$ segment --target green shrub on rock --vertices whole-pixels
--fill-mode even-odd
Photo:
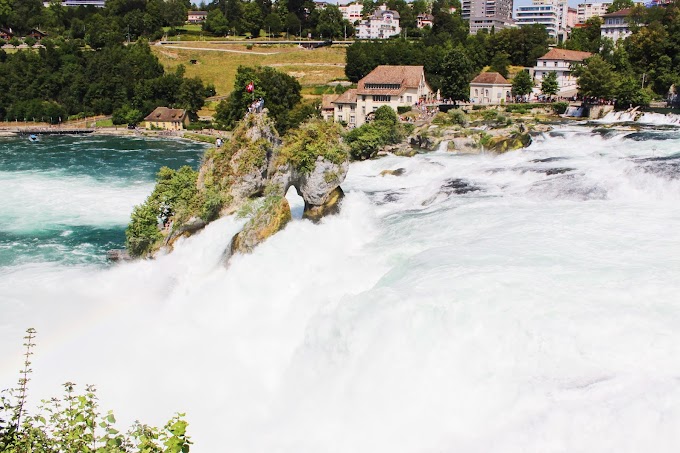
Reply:
[[[166,224],[172,220],[174,227],[189,219],[198,206],[199,200],[197,196],[198,192],[196,185],[197,173],[190,166],[183,166],[178,171],[163,166],[158,173],[154,190],[144,203],[134,208],[131,221],[126,230],[126,247],[132,256],[141,256],[153,251],[163,237],[158,225]]]
[[[387,106],[382,106],[375,111],[374,116],[374,120],[350,131],[345,136],[345,140],[350,149],[350,155],[353,160],[364,160],[374,157],[384,146],[399,143],[405,136],[405,129],[401,124],[394,110]]]
[[[465,127],[469,123],[469,119],[463,110],[459,109],[452,109],[447,112],[451,122],[454,124],[459,125]]]
[[[554,112],[558,114],[564,114],[568,108],[570,103],[566,102],[556,102],[551,105],[553,109]]]
[[[335,164],[341,164],[349,158],[346,146],[341,142],[340,126],[336,123],[315,119],[304,124],[298,129],[292,130],[284,137],[283,144],[279,157],[281,163],[291,163],[295,169],[303,173],[308,173],[313,170],[319,156]]]

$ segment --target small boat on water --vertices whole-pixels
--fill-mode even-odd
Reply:
[[[34,142],[38,142],[39,140],[37,136],[38,135],[32,134],[30,135],[29,136],[29,141]]]

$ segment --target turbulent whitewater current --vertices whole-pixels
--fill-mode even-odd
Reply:
[[[61,382],[96,383],[102,409],[113,409],[123,424],[137,419],[160,425],[176,411],[185,412],[197,452],[672,452],[680,442],[680,128],[654,126],[633,129],[568,124],[535,139],[530,148],[497,156],[437,152],[409,158],[391,157],[351,165],[341,213],[316,225],[298,218],[250,255],[234,257],[227,269],[220,264],[222,253],[244,221],[225,217],[178,245],[173,253],[154,260],[111,266],[100,258],[109,243],[120,244],[126,217],[151,189],[152,166],[197,159],[197,152],[180,151],[187,144],[153,142],[154,147],[166,149],[164,159],[151,158],[141,145],[124,155],[69,153],[48,165],[31,165],[35,150],[25,149],[17,164],[0,168],[0,238],[0,388],[17,381],[23,329],[34,326],[39,331],[30,394],[33,402],[59,394]],[[73,245],[57,238],[83,230],[99,232],[93,247],[87,233]],[[402,176],[378,176],[382,170],[404,168]],[[18,144],[2,142],[2,157]],[[78,146],[63,139],[59,146]]]

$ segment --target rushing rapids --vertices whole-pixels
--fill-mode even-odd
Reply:
[[[442,151],[409,158],[393,157],[352,164],[343,187],[346,194],[341,213],[316,224],[300,219],[301,203],[291,198],[295,220],[249,255],[235,257],[225,270],[220,255],[244,221],[230,217],[216,221],[199,234],[178,243],[173,253],[153,260],[103,267],[95,261],[76,263],[34,255],[29,259],[9,260],[0,270],[0,387],[12,386],[19,368],[22,330],[33,325],[39,332],[30,402],[59,393],[61,382],[97,383],[103,408],[112,408],[122,420],[161,423],[176,411],[186,412],[196,451],[277,452],[405,452],[458,451],[671,452],[680,444],[680,330],[680,281],[680,129],[646,130],[634,137],[631,131],[598,132],[584,126],[568,126],[536,139],[529,148],[500,155],[458,155]],[[109,213],[101,222],[127,215],[140,200],[137,191],[117,190],[112,205],[100,191],[81,191],[81,186],[63,184],[62,209],[72,209],[69,198]],[[64,175],[47,171],[14,174],[16,192],[0,201],[4,215],[31,220],[18,201],[33,184],[20,184],[22,178],[49,178],[59,188]],[[402,168],[398,176],[380,172]]]

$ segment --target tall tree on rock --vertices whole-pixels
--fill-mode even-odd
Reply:
[[[256,68],[240,66],[237,71],[234,89],[227,100],[223,101],[218,104],[215,118],[217,122],[227,127],[233,127],[239,120],[243,118],[253,100],[263,98],[270,115],[278,124],[279,120],[301,100],[301,87],[295,78],[270,67],[256,67]],[[255,86],[252,92],[247,92],[246,87],[251,83]]]

